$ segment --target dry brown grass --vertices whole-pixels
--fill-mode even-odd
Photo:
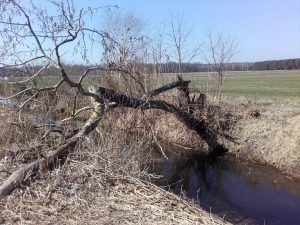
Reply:
[[[203,142],[203,141],[196,132],[197,131],[192,131],[189,129],[173,115],[168,114],[170,115],[161,116],[156,122],[156,124],[155,129],[158,136],[161,140],[167,142],[180,146],[206,151],[207,149],[207,144]]]
[[[158,136],[162,141],[169,142],[178,146],[186,147],[205,152],[209,152],[209,148],[206,142],[202,140],[197,132],[186,127],[186,125],[176,118],[176,116],[169,113],[161,113],[161,116],[157,117],[155,121],[155,130]],[[207,103],[206,108],[202,109],[197,108],[197,104],[194,109],[193,114],[194,118],[199,118],[199,120],[204,120],[215,132],[219,132],[219,138],[222,136],[221,133],[230,134],[231,130],[235,125],[238,120],[240,119],[240,115],[236,114],[231,108],[228,104],[219,105],[212,101]],[[223,143],[224,139],[219,139],[220,143]]]
[[[153,185],[142,182],[138,179],[128,176],[120,176],[111,174],[100,167],[72,160],[66,168],[59,170],[55,170],[41,181],[34,183],[30,189],[23,190],[23,193],[19,190],[7,198],[1,201],[1,218],[7,224],[117,224],[226,224],[212,215],[200,209],[195,205],[176,196]]]
[[[151,159],[152,143],[148,135],[130,134],[127,129],[119,129],[119,126],[112,126],[112,123],[124,125],[124,118],[120,118],[116,112],[107,117],[99,128],[100,133],[95,132],[76,147],[76,151],[69,155],[63,165],[59,165],[51,171],[39,173],[27,183],[18,188],[10,195],[0,200],[0,223],[9,224],[225,224],[224,221],[201,209],[194,203],[168,192],[148,182],[150,175],[140,169]],[[9,142],[3,141],[0,151],[0,183],[22,164],[33,160],[37,157],[41,157],[41,153],[48,148],[26,148],[38,142],[40,133],[39,135],[29,135],[16,146],[15,135]],[[7,132],[7,124],[1,119],[2,141],[14,134],[18,128],[13,127],[11,131]],[[126,116],[136,117],[133,111]],[[9,113],[3,112],[3,117],[8,118]],[[32,156],[28,159],[24,156]],[[13,150],[13,146],[18,150]],[[147,132],[148,127],[144,128]]]
[[[242,118],[239,122],[234,133],[239,138],[240,145],[233,145],[229,146],[230,152],[240,157],[257,162],[271,165],[295,177],[300,177],[300,101],[296,101],[276,102],[268,102],[268,104],[259,101],[258,104],[251,104],[244,108],[243,112],[240,112]],[[262,114],[257,118],[251,116],[251,112],[258,111]]]

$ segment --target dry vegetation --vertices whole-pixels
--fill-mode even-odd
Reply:
[[[229,146],[230,152],[245,159],[261,163],[271,165],[295,177],[300,177],[300,122],[299,124],[300,102],[297,100],[286,100],[285,102],[281,101],[280,103],[269,102],[268,104],[260,103],[256,104],[252,103],[248,104],[244,111],[238,124],[234,132],[239,138],[240,145],[233,145]],[[259,117],[253,116],[253,112],[259,112]]]
[[[75,151],[71,154],[59,165],[50,171],[37,174],[27,182],[23,184],[9,196],[1,200],[1,220],[7,224],[24,223],[29,224],[34,223],[91,224],[95,223],[108,224],[148,224],[152,223],[163,224],[223,224],[223,221],[197,207],[195,204],[153,185],[149,181],[153,176],[144,170],[153,157],[153,151],[158,151],[155,147],[165,141],[200,150],[207,150],[207,146],[199,137],[196,132],[190,130],[173,115],[155,109],[147,111],[118,108],[107,115],[94,132],[77,146]],[[208,104],[199,116],[204,116],[211,121],[214,126],[221,126],[226,132],[238,138],[239,145],[228,142],[225,143],[233,154],[256,162],[269,164],[297,177],[299,173],[299,102],[294,101],[281,105],[273,103],[256,103],[244,100],[233,104],[229,102],[223,103],[218,106]],[[31,113],[24,117],[23,123],[16,123],[18,119],[17,113],[8,111],[1,108],[1,154],[1,160],[0,183],[4,180],[22,164],[30,162],[46,154],[46,149],[60,142],[64,138],[58,134],[47,135],[47,141],[41,145],[41,139],[44,135],[47,128],[35,129],[33,122],[29,115],[35,114],[36,121],[43,121],[47,118],[55,116],[57,120],[67,117],[72,111],[69,100],[72,93],[58,92],[59,100],[55,103],[50,103],[53,96],[45,95],[39,97],[41,101],[37,101],[26,110]],[[85,113],[76,120],[79,125],[89,117]],[[170,96],[163,97],[176,103],[179,99],[170,99],[178,94],[172,92]],[[49,102],[47,114],[39,102]],[[70,122],[66,127],[74,127],[74,122]]]
[[[109,120],[119,120],[124,122],[129,115],[122,115],[123,119],[116,113],[112,113],[99,128],[100,133],[94,132],[96,139],[91,137],[84,139],[66,159],[50,171],[39,173],[27,182],[23,184],[10,195],[0,200],[0,222],[6,224],[122,224],[224,224],[225,222],[199,208],[195,204],[151,184],[149,180],[154,177],[143,170],[151,159],[153,150],[151,138],[146,135],[132,134],[128,135],[128,130],[120,130],[118,126],[111,127]],[[15,117],[12,112],[11,119],[6,111],[1,110],[1,178],[0,183],[22,164],[42,156],[44,147],[38,145],[38,140],[44,132],[29,132],[30,120],[25,127],[5,123]],[[58,140],[47,143],[53,146]],[[23,129],[28,130],[25,136]],[[133,111],[130,116],[135,116]]]
[[[106,116],[104,120],[99,124],[98,129],[77,145],[76,150],[71,154],[59,165],[50,171],[37,174],[7,197],[2,199],[0,205],[0,217],[5,224],[57,223],[68,224],[152,224],[221,224],[226,223],[199,208],[194,203],[166,191],[152,184],[149,180],[153,179],[153,175],[146,173],[147,163],[153,159],[153,151],[160,153],[155,146],[165,141],[197,149],[205,150],[205,145],[196,133],[187,128],[172,115],[158,110],[143,111],[118,108]],[[295,101],[288,102],[284,105],[269,103],[252,102],[243,100],[234,104],[227,102],[218,106],[208,105],[201,115],[211,119],[215,126],[222,126],[228,133],[237,137],[240,144],[226,143],[231,153],[249,160],[274,166],[294,176],[299,175],[299,102]],[[1,112],[1,151],[0,156],[1,170],[0,183],[5,179],[22,164],[30,162],[44,155],[46,149],[60,142],[64,138],[57,134],[49,135],[47,141],[42,146],[40,141],[44,134],[46,129],[34,129],[33,121],[27,116],[23,124],[15,123],[18,118],[17,113],[4,110],[2,105]],[[49,104],[50,110],[45,114],[43,108],[32,104],[28,110],[35,113],[39,121],[44,121],[47,116],[56,115],[58,119],[67,117],[70,113],[68,97],[59,92],[60,98],[53,106]],[[87,118],[86,114],[77,119],[78,125]],[[44,101],[50,97],[40,96]],[[73,122],[65,127],[74,127]]]
[[[226,100],[219,107],[214,105],[208,105],[206,110],[202,116],[208,116],[208,111],[213,109],[213,117],[209,119],[214,126],[220,126],[224,132],[234,138],[234,142],[224,140],[223,144],[228,148],[230,153],[247,160],[262,164],[270,165],[293,177],[300,177],[300,116],[300,104],[299,100],[272,101],[264,99],[255,102],[244,98],[236,99],[234,104],[231,98]],[[198,136],[196,132],[190,130],[182,123],[177,121],[173,115],[168,115],[164,113],[159,113],[152,117],[154,132],[158,140],[168,142],[180,146],[195,149],[202,151],[208,151],[206,143]]]
[[[200,224],[225,224],[223,220],[203,210],[182,196],[177,196],[150,183],[155,177],[147,172],[147,167],[153,158],[153,152],[159,153],[163,157],[164,153],[161,142],[166,141],[204,151],[211,150],[224,153],[224,145],[228,146],[232,153],[257,161],[275,165],[289,172],[299,170],[299,114],[289,120],[276,119],[253,104],[242,104],[232,107],[232,103],[212,104],[189,94],[189,81],[184,81],[181,68],[183,52],[190,52],[187,46],[183,49],[184,43],[177,43],[184,31],[182,22],[172,23],[174,51],[178,53],[178,76],[175,82],[164,85],[160,66],[147,71],[147,65],[157,65],[164,61],[162,40],[157,44],[148,42],[143,32],[142,22],[132,15],[118,16],[108,15],[104,30],[87,27],[84,21],[98,11],[98,8],[77,9],[68,1],[57,2],[53,1],[48,2],[57,12],[56,17],[46,10],[36,1],[27,6],[21,1],[5,0],[0,9],[4,40],[1,52],[3,69],[9,68],[11,73],[22,70],[24,78],[18,77],[9,88],[6,84],[1,86],[0,95],[10,96],[18,105],[0,105],[0,196],[0,224]],[[223,83],[223,71],[234,52],[234,42],[225,43],[220,35],[215,41],[210,35],[210,44],[213,55],[218,54],[224,57],[220,62],[213,59],[218,74],[217,90],[214,90],[214,99],[220,100]],[[95,48],[96,42],[103,51],[101,58],[101,66],[91,66],[78,77],[72,76],[72,68],[64,64],[65,57],[72,57],[62,52],[71,45],[70,52],[80,55],[84,63],[91,63],[87,53],[90,48]],[[47,72],[59,75],[58,79],[49,84],[42,79]],[[229,140],[232,135],[236,136],[241,145],[232,144]],[[85,78],[91,74],[95,75],[90,82]],[[276,126],[268,124],[273,120]],[[147,54],[151,50],[153,54]]]

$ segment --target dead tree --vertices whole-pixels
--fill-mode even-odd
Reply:
[[[236,40],[227,35],[225,35],[222,33],[218,33],[208,32],[208,40],[206,44],[206,48],[205,50],[204,57],[206,61],[211,67],[211,72],[217,72],[216,83],[214,93],[217,100],[220,100],[224,82],[225,73],[227,69],[228,64],[236,53],[237,49],[237,44]]]
[[[77,134],[71,135],[64,141],[58,145],[48,149],[48,154],[34,161],[19,168],[0,186],[0,196],[8,195],[17,186],[39,171],[50,167],[57,163],[59,159],[66,156],[75,149],[78,142],[96,128],[103,116],[113,108],[120,107],[127,107],[140,110],[157,109],[173,114],[189,128],[195,131],[208,145],[212,151],[225,151],[222,142],[222,135],[211,127],[209,123],[204,119],[194,117],[189,111],[163,100],[152,99],[156,96],[174,88],[180,88],[189,99],[188,88],[189,82],[182,79],[149,92],[140,97],[136,97],[102,86],[87,88],[82,84],[85,79],[92,71],[99,71],[112,73],[119,72],[127,79],[132,79],[136,81],[133,72],[121,66],[113,64],[102,66],[93,66],[86,69],[76,81],[69,74],[63,62],[64,50],[68,45],[76,53],[81,50],[82,59],[88,62],[87,45],[92,45],[96,39],[103,43],[104,50],[108,51],[107,39],[118,45],[117,41],[113,40],[106,32],[98,29],[87,27],[84,22],[84,18],[96,12],[100,8],[75,11],[72,1],[67,0],[59,3],[54,1],[49,1],[57,10],[58,16],[49,15],[45,9],[41,9],[33,3],[27,8],[16,0],[3,0],[0,5],[0,24],[3,31],[2,36],[3,40],[1,44],[1,67],[6,68],[22,68],[27,74],[27,78],[19,82],[28,84],[25,89],[4,99],[11,99],[30,91],[31,95],[20,98],[20,102],[15,110],[19,112],[19,119],[22,123],[22,114],[25,106],[30,104],[39,94],[51,91],[56,91],[64,85],[76,91],[72,112],[72,116],[62,120],[61,124],[75,117],[83,111],[92,109],[92,114]],[[56,67],[60,78],[56,84],[49,86],[41,85],[37,81],[48,67]],[[76,102],[78,95],[91,98],[91,104],[78,110]],[[32,63],[38,64],[38,69],[30,69]]]
[[[174,52],[170,55],[175,57],[177,64],[178,62],[178,68],[177,72],[179,73],[179,77],[182,78],[182,75],[183,71],[182,66],[183,62],[190,62],[194,59],[196,58],[199,53],[201,45],[199,44],[195,45],[191,45],[191,34],[192,34],[191,30],[186,30],[186,25],[182,16],[175,16],[171,14],[169,20],[170,32],[169,37],[170,35],[170,43]]]
[[[95,129],[103,116],[107,112],[112,108],[119,107],[126,107],[143,110],[152,109],[159,109],[173,114],[189,128],[196,131],[199,135],[208,145],[212,150],[222,152],[226,150],[223,145],[219,143],[216,131],[212,130],[209,125],[205,120],[200,120],[193,117],[190,113],[163,100],[143,99],[137,99],[104,87],[95,87],[91,93],[95,95],[93,103],[94,107],[94,112],[90,118],[77,134],[59,145],[56,149],[49,150],[49,154],[43,158],[37,160],[29,164],[23,166],[13,173],[0,187],[0,196],[4,196],[8,194],[18,185],[42,168],[48,168],[57,162],[61,158],[69,154],[74,148],[79,140]],[[158,89],[151,91],[148,96],[154,96],[176,87],[180,87],[182,85],[182,81],[163,86]],[[103,97],[113,103],[109,105],[104,104]],[[187,81],[183,83],[190,82]]]

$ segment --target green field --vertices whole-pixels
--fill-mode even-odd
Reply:
[[[300,99],[300,70],[294,70],[290,71],[258,71],[236,72],[226,72],[222,95],[230,97],[243,96],[249,98],[296,98]],[[190,86],[195,93],[198,90],[205,93],[210,93],[214,90],[214,85],[216,74],[204,72],[202,73],[188,73],[183,75],[185,80],[190,80],[192,81]],[[97,85],[105,85],[105,76],[93,76],[87,77],[83,84],[88,87],[90,84]],[[47,86],[56,84],[55,83],[61,78],[57,76],[47,76],[42,78],[43,83]],[[176,74],[161,74],[162,78],[159,83],[164,83],[171,82],[176,80]],[[71,77],[72,81],[77,81],[79,77]]]
[[[300,70],[294,70],[292,71],[258,71],[236,72],[229,72],[225,75],[225,79],[223,89],[223,95],[228,96],[262,97],[271,98],[300,98]],[[210,92],[213,88],[214,74],[204,73],[191,73],[187,74],[184,74],[184,78],[192,81],[191,86],[192,87],[199,90],[203,92]]]

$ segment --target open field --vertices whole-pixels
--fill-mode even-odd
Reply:
[[[300,70],[293,70],[291,71],[268,71],[228,72],[225,76],[223,91],[223,96],[243,96],[253,98],[295,98],[300,97]],[[209,92],[213,89],[212,84],[215,75],[203,72],[205,73],[190,73],[184,75],[185,79],[189,79],[192,81],[191,86],[204,92]]]
[[[226,73],[223,89],[223,96],[230,97],[239,97],[243,96],[247,98],[256,99],[266,98],[275,99],[281,99],[290,98],[294,99],[300,97],[300,70],[287,70],[285,71],[231,71]],[[205,93],[209,93],[213,91],[215,78],[215,73],[200,72],[198,73],[188,73],[184,74],[184,80],[191,80],[191,86],[194,91],[198,90]],[[105,76],[93,76],[87,77],[84,83],[87,86],[94,84],[105,85]],[[43,83],[47,86],[53,85],[58,82],[60,76],[46,76],[42,78]],[[157,84],[165,83],[176,80],[176,74],[162,74],[161,81]],[[77,81],[79,77],[71,77],[72,81]]]

